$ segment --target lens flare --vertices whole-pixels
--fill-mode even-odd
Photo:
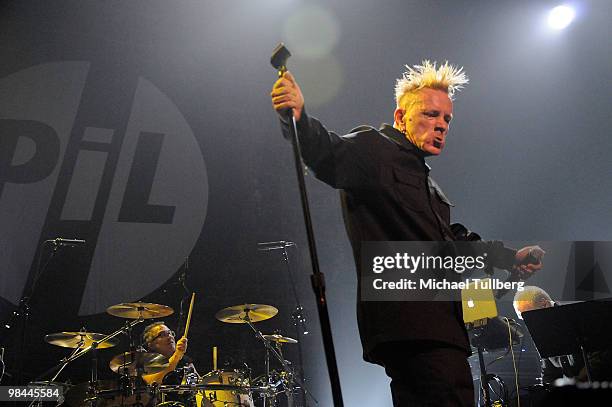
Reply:
[[[548,23],[550,27],[554,29],[559,30],[566,28],[573,20],[575,16],[575,11],[570,7],[562,5],[554,8],[550,11],[548,18]]]

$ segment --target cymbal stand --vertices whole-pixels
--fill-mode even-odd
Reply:
[[[305,377],[303,365],[302,335],[308,335],[309,332],[306,323],[307,319],[299,296],[291,266],[287,248],[292,246],[297,247],[294,242],[281,240],[282,241],[264,242],[258,243],[258,251],[269,251],[282,250],[283,260],[285,264],[287,271],[291,288],[296,305],[294,310],[291,314],[292,322],[296,329],[297,344],[298,350],[298,367],[301,380],[305,382]],[[301,389],[302,406],[307,407],[305,390]]]
[[[75,352],[68,357],[62,359],[59,364],[49,369],[38,377],[41,378],[59,369],[61,370],[70,363],[90,352],[92,352],[91,378],[93,387],[97,384],[97,347],[102,344],[110,340],[123,333],[126,333],[135,326],[145,321],[142,316],[130,322],[126,322],[124,326],[112,333],[106,336],[99,341],[93,343],[89,346],[81,349]]]
[[[285,371],[283,376],[281,378],[284,384],[285,392],[288,402],[288,406],[294,406],[293,395],[294,388],[293,383],[293,375],[291,371]],[[276,341],[275,345],[280,356],[284,361],[284,356],[282,352],[281,343]]]
[[[270,372],[270,353],[268,347],[266,347],[265,354],[265,371],[266,385],[271,386],[273,381]],[[276,392],[269,395],[265,393],[263,395],[263,406],[265,407],[274,406],[276,403]]]
[[[81,335],[81,339],[77,345],[77,346],[71,353],[68,357],[69,358],[79,352],[80,350],[83,346],[85,342],[84,338],[84,334],[82,337]],[[66,361],[58,371],[49,381],[50,382],[54,382],[58,377],[62,371],[67,365],[68,364]],[[82,329],[83,332],[86,332],[84,326]]]
[[[90,407],[96,407],[97,402],[97,398],[94,397],[98,389],[97,386],[98,376],[98,372],[97,347],[99,343],[94,341],[90,347],[92,355],[91,368],[91,380],[90,380],[88,392],[92,398],[90,402]]]
[[[303,362],[302,335],[307,335],[309,332],[306,326],[306,317],[297,292],[296,286],[291,270],[288,253],[287,252],[287,245],[283,245],[282,251],[283,255],[283,259],[286,265],[291,284],[292,289],[296,304],[295,310],[292,312],[291,317],[296,330],[298,353],[298,359],[299,365],[298,367],[301,381],[305,382]],[[307,406],[305,389],[301,387],[301,392],[302,406],[305,407]],[[280,350],[280,344],[279,346],[279,352]]]
[[[245,309],[246,314],[244,318],[245,323],[252,329],[255,334],[255,336],[263,342],[268,352],[274,356],[278,360],[282,367],[285,372],[288,372],[291,376],[291,380],[297,382],[301,386],[305,393],[309,395],[312,400],[318,405],[318,402],[312,395],[308,390],[301,379],[293,374],[293,370],[289,365],[284,359],[270,343],[263,337],[262,333],[255,328],[249,316],[250,311],[249,309]],[[293,404],[288,404],[288,407],[293,407]],[[292,400],[287,400],[292,402]]]

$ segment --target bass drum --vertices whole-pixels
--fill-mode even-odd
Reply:
[[[199,384],[204,385],[213,385],[218,384],[232,386],[237,390],[209,390],[201,391],[196,394],[196,401],[197,407],[255,407],[250,392],[242,392],[240,388],[249,386],[249,380],[243,373],[238,370],[217,370],[206,374],[200,380]]]

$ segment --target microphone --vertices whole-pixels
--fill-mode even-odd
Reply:
[[[257,243],[259,252],[260,251],[268,251],[287,248],[285,247],[295,246],[295,243],[290,241],[272,241],[270,242],[261,242]]]
[[[86,243],[86,241],[82,239],[69,239],[58,237],[58,238],[47,240],[47,242],[49,242],[56,246],[76,247],[80,246],[84,246]]]

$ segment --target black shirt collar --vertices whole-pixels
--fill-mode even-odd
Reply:
[[[390,139],[404,149],[413,153],[423,159],[428,155],[426,153],[415,146],[406,138],[405,134],[401,132],[392,126],[384,122],[378,130]]]

